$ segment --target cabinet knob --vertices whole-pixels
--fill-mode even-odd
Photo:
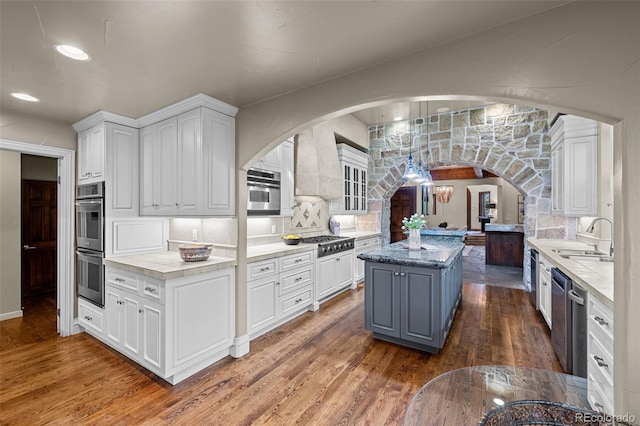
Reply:
[[[138,311],[141,315],[143,313],[143,309],[139,309]]]
[[[180,204],[176,202],[175,204],[176,208],[180,208]]]
[[[336,258],[336,261],[340,261],[342,259],[340,258]]]
[[[602,326],[608,326],[608,322],[607,322],[602,318],[598,316],[595,316],[594,319],[597,322]]]
[[[398,272],[394,272],[394,274],[393,272],[394,276],[398,276],[401,274]]]
[[[402,272],[401,271],[400,276],[404,277],[405,275],[406,277],[406,273]]]
[[[92,317],[88,316],[84,316],[84,319],[88,321],[92,321]]]
[[[279,286],[280,284],[280,282],[276,282],[276,285]]]
[[[595,360],[599,367],[603,367],[608,369],[608,365],[604,362],[604,359],[596,355],[593,355],[594,360]]]

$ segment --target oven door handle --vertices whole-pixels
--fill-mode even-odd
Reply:
[[[85,249],[78,247],[76,250],[76,254],[85,256],[90,257],[103,259],[103,253]]]
[[[75,204],[78,207],[89,204],[102,204],[102,200],[87,200],[85,201],[76,201]]]
[[[248,188],[263,188],[280,189],[281,185],[278,183],[260,183],[252,182],[247,184]]]

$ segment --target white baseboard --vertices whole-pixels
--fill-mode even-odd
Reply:
[[[230,349],[230,355],[235,358],[239,358],[249,353],[250,349],[250,336],[247,334],[244,335],[236,338],[235,337],[233,346]]]
[[[7,312],[9,313],[0,314],[0,321],[8,320],[10,319],[19,318],[23,316],[23,311],[21,310],[17,310],[19,311]]]

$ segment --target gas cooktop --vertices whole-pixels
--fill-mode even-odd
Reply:
[[[354,238],[343,237],[332,235],[323,235],[319,236],[302,238],[302,242],[305,243],[318,244],[318,248],[317,257],[321,257],[345,251],[354,249]]]

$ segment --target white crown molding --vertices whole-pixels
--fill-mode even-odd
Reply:
[[[200,93],[191,97],[178,102],[146,115],[137,120],[138,127],[141,128],[178,115],[187,111],[200,107],[206,107],[234,118],[239,108]]]
[[[138,120],[101,110],[73,124],[72,126],[78,133],[88,129],[98,124],[105,122],[110,122],[134,128],[138,128]]]

